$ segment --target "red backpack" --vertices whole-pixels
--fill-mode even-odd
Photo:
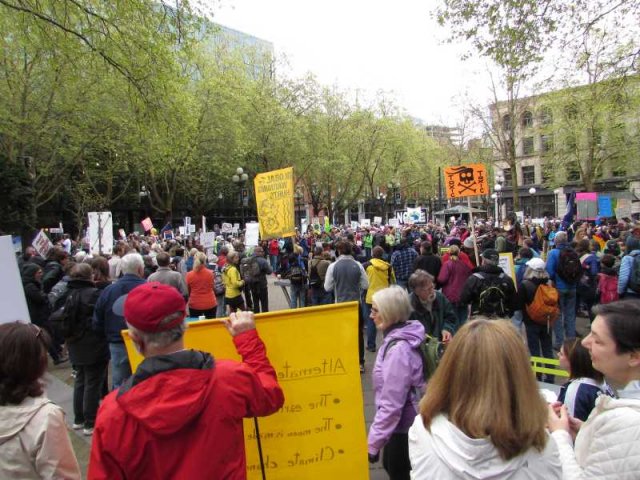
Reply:
[[[618,277],[611,275],[607,275],[603,273],[598,273],[598,289],[600,293],[599,302],[600,304],[604,304],[613,302],[619,300],[619,295],[617,290],[618,282]]]

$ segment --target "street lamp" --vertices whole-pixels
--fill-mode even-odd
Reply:
[[[495,203],[495,227],[499,227],[501,223],[501,205],[500,205],[502,185],[501,183],[496,183],[494,186],[494,194],[492,194],[492,198],[494,199]]]
[[[528,191],[531,197],[532,197],[531,202],[530,213],[530,217],[533,218],[534,210],[535,195],[537,191],[535,187],[531,187]]]
[[[304,198],[304,194],[298,189],[297,188],[294,195],[295,201],[295,209],[296,225],[296,229],[300,224],[301,226],[301,217],[300,213],[302,202]]]
[[[244,210],[248,203],[248,191],[245,186],[248,180],[248,174],[244,172],[243,167],[238,167],[235,174],[231,178],[234,183],[238,186],[239,190],[239,197],[241,208],[241,220],[243,226],[245,222],[245,217]]]
[[[396,181],[390,181],[387,185],[388,190],[392,192],[394,201],[392,202],[396,205],[399,205],[401,202],[399,187],[400,189],[400,183]]]

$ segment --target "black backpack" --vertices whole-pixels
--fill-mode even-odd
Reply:
[[[508,316],[508,287],[507,276],[503,273],[496,275],[477,273],[473,273],[477,278],[481,279],[481,284],[478,299],[478,313],[488,316],[504,317]]]
[[[582,277],[584,272],[580,258],[575,250],[571,248],[565,248],[560,251],[558,263],[557,272],[561,279],[570,284],[577,284]]]
[[[303,285],[306,281],[306,277],[307,279],[306,273],[302,267],[296,264],[290,268],[287,276],[290,281],[292,285]]]
[[[240,272],[243,280],[248,284],[254,283],[258,281],[259,279],[261,269],[256,256],[252,256],[250,257],[245,257],[241,260],[240,265]]]
[[[73,341],[82,337],[87,329],[91,316],[93,305],[89,305],[83,302],[83,296],[86,295],[85,300],[97,290],[89,288],[90,292],[86,292],[82,290],[72,289],[67,296],[62,306],[52,313],[50,318],[54,327],[66,341]]]
[[[317,287],[321,285],[322,284],[322,280],[318,272],[317,266],[319,262],[314,262],[312,261],[310,265],[309,280],[309,285],[313,287]]]

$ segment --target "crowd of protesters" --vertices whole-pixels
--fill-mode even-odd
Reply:
[[[171,304],[179,307],[181,325],[185,316],[197,319],[234,316],[244,311],[268,312],[268,276],[288,281],[292,308],[351,301],[360,303],[358,328],[360,372],[365,372],[365,349],[375,353],[381,332],[383,344],[410,331],[410,343],[427,335],[446,345],[453,342],[458,331],[470,332],[464,326],[478,318],[508,320],[528,346],[528,355],[567,359],[577,350],[576,316],[583,316],[594,322],[598,311],[608,314],[608,309],[595,306],[640,298],[640,225],[629,222],[563,224],[552,219],[542,224],[520,223],[513,215],[500,228],[479,220],[472,228],[462,220],[418,225],[351,228],[309,229],[290,238],[264,240],[248,248],[242,235],[218,234],[212,246],[203,247],[195,237],[161,238],[156,235],[132,234],[116,243],[110,256],[93,255],[65,237],[43,259],[29,246],[18,260],[32,323],[47,334],[46,349],[55,365],[71,360],[75,375],[73,428],[93,436],[100,401],[109,390],[132,389],[140,372],[132,372],[120,331],[136,325],[125,317],[122,303],[130,293],[159,284],[171,289]],[[390,422],[384,409],[377,412],[370,435],[369,459],[376,462],[383,447],[388,448],[382,459],[392,478],[407,478],[411,463],[419,462],[422,470],[442,473],[446,467],[425,467],[415,447],[432,441],[414,424],[412,462],[409,458],[409,428],[415,415],[421,413],[425,426],[442,425],[446,429],[460,429],[473,439],[478,427],[489,432],[487,425],[477,427],[458,416],[445,425],[439,415],[449,408],[435,394],[427,395],[418,409],[419,391],[424,391],[417,361],[399,350],[385,361],[386,352],[379,351],[373,373],[377,405],[385,405],[397,421]],[[521,461],[544,462],[547,457],[557,458],[557,451],[547,446],[548,438],[535,429],[536,438],[528,444],[513,448],[497,444],[487,446],[504,460],[518,455]],[[411,378],[401,385],[414,393],[411,402],[394,390],[397,398],[388,398],[384,383],[396,364],[410,367]],[[577,385],[589,384],[602,393],[616,394],[602,384],[602,373],[589,371],[590,380],[583,380],[577,366],[565,364],[572,372],[573,387],[567,385],[563,396],[575,404]],[[140,311],[139,349],[145,350],[145,328],[156,327],[161,319]],[[571,431],[566,411],[555,408],[560,420],[550,419],[554,431]],[[545,324],[539,321],[543,294],[555,299]],[[505,252],[513,256],[515,275],[503,268],[500,259]],[[70,310],[83,319],[81,331],[72,330],[69,318]],[[156,339],[173,354],[183,331],[176,332],[174,343]],[[572,471],[579,471],[586,454],[582,451],[575,461],[571,456]],[[554,479],[558,470],[554,462],[546,466]],[[177,324],[172,320],[160,330],[172,331]],[[518,395],[527,396],[531,386],[527,384]],[[531,461],[531,448],[543,456]],[[540,375],[539,379],[554,383],[554,377]],[[106,384],[110,362],[112,385]],[[262,413],[274,410],[272,400]],[[563,445],[562,459],[570,457]],[[234,330],[228,323],[232,336],[243,332]],[[592,394],[590,408],[596,403]]]

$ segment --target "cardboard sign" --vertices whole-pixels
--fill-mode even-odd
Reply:
[[[111,212],[88,212],[88,219],[89,223],[88,230],[89,243],[90,249],[90,253],[94,255],[111,255],[113,252],[113,231],[112,216]]]
[[[251,222],[246,224],[245,241],[245,246],[257,246],[259,243],[259,223],[255,222]]]
[[[54,246],[50,240],[43,230],[41,229],[34,239],[32,245],[41,257],[46,258],[49,251]]]
[[[294,191],[293,168],[289,167],[283,169],[257,174],[254,180],[260,235],[261,239],[288,237],[295,236]]]
[[[14,244],[11,236],[0,236],[0,264],[4,266],[0,270],[0,304],[2,307],[0,310],[0,324],[18,321],[26,323],[30,321],[30,318],[20,273],[14,250]]]
[[[481,164],[464,164],[464,165],[448,167],[444,168],[445,185],[448,198],[457,198],[469,196],[485,195],[489,193],[489,189],[485,165]]]
[[[143,229],[145,232],[149,231],[153,228],[153,224],[151,219],[148,217],[141,221],[141,225]]]
[[[331,478],[360,479],[368,478],[367,443],[357,351],[358,302],[349,302],[331,305],[258,314],[255,318],[259,333],[267,348],[268,355],[284,392],[285,404],[276,414],[258,419],[264,460],[269,480],[299,479],[316,480]],[[190,323],[185,335],[185,348],[210,352],[218,359],[240,360],[229,334],[217,319]],[[247,463],[247,479],[254,480],[262,478],[253,419],[245,419],[244,428]],[[136,368],[142,359],[134,347],[127,331],[122,331],[132,368]]]
[[[499,254],[499,261],[498,265],[504,272],[508,276],[512,279],[517,290],[517,283],[516,281],[515,266],[512,252],[504,252]]]
[[[203,248],[213,248],[216,235],[215,236],[215,232],[205,232],[201,234],[200,239]]]

